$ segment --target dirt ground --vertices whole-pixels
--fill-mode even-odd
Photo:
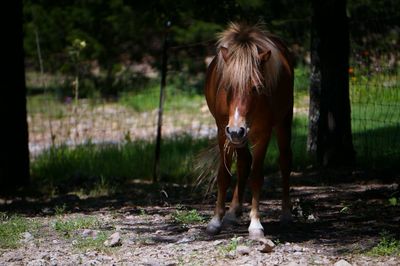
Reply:
[[[382,256],[373,256],[368,252],[382,240],[382,232],[389,232],[398,240],[400,235],[400,205],[389,204],[387,200],[395,195],[399,196],[399,175],[382,176],[363,172],[332,173],[310,172],[306,174],[293,174],[291,191],[294,219],[293,223],[287,226],[281,226],[279,222],[280,198],[279,179],[277,175],[267,176],[261,206],[266,239],[272,240],[275,246],[271,252],[260,251],[264,247],[262,242],[248,240],[247,235],[249,205],[245,204],[245,211],[238,225],[224,227],[222,233],[216,236],[208,236],[205,231],[205,227],[213,212],[215,195],[204,197],[201,192],[185,186],[171,185],[152,185],[141,182],[134,182],[123,192],[114,195],[99,197],[87,197],[70,194],[47,199],[43,198],[3,199],[0,212],[17,213],[36,223],[36,229],[28,234],[24,233],[17,247],[0,249],[0,265],[210,265],[400,265],[400,255]],[[77,219],[81,217],[89,217],[96,219],[94,223],[71,229],[57,230],[57,222]],[[177,214],[193,211],[200,217],[205,218],[198,220],[178,221]],[[115,246],[109,247],[102,242],[114,233]],[[246,192],[246,202],[249,202],[250,192]]]

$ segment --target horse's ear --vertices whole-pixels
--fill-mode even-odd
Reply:
[[[259,58],[260,62],[264,62],[268,61],[269,57],[270,59],[271,54],[271,50],[267,50],[269,51],[262,52],[259,54]]]
[[[228,52],[229,53],[227,48],[226,47],[222,47],[221,46],[220,51],[225,62],[227,62],[229,58]]]

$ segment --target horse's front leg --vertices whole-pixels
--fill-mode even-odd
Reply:
[[[250,185],[252,192],[252,199],[250,215],[251,220],[250,225],[248,229],[250,238],[259,238],[264,236],[263,226],[261,225],[259,209],[259,203],[261,191],[263,184],[264,179],[263,170],[263,164],[265,155],[271,134],[270,131],[266,138],[256,141],[253,150],[253,160],[251,172],[250,177]]]
[[[236,186],[234,192],[230,207],[224,217],[224,222],[235,224],[237,223],[237,218],[242,214],[243,197],[247,180],[249,175],[252,159],[251,154],[248,147],[245,147],[236,149],[237,159],[237,173],[238,173]]]
[[[225,147],[225,137],[219,136],[220,160],[220,164],[217,177],[217,185],[218,189],[217,196],[217,200],[213,218],[211,220],[208,224],[206,229],[209,234],[213,235],[217,234],[221,231],[222,225],[222,219],[225,213],[225,203],[227,190],[230,184],[231,178],[230,170],[232,158],[232,150]]]

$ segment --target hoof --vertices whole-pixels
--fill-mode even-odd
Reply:
[[[283,211],[281,215],[280,220],[281,225],[288,225],[288,224],[292,223],[293,220],[292,215],[290,211]]]
[[[238,225],[238,220],[235,214],[230,212],[227,212],[224,217],[222,223],[228,225]]]
[[[206,230],[206,232],[210,235],[215,235],[220,233],[222,226],[221,222],[220,222],[213,218],[208,224]]]
[[[249,238],[255,240],[256,240],[260,239],[264,237],[264,231],[260,229],[249,229]]]

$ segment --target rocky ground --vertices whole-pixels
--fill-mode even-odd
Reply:
[[[391,234],[395,239],[399,239],[399,226],[400,214],[399,205],[387,201],[399,192],[398,179],[385,182],[374,180],[366,182],[353,177],[346,181],[335,180],[334,184],[328,181],[323,185],[316,185],[308,181],[302,181],[295,174],[292,179],[294,184],[292,191],[294,223],[284,228],[279,223],[279,188],[273,184],[274,176],[266,183],[265,196],[261,202],[265,239],[255,241],[247,238],[248,214],[249,205],[245,206],[245,213],[237,226],[226,226],[219,236],[208,236],[205,232],[206,221],[211,217],[215,198],[211,196],[206,198],[186,187],[168,185],[156,186],[134,183],[127,192],[106,197],[91,198],[72,194],[46,199],[31,198],[7,200],[3,199],[0,208],[3,225],[11,220],[11,215],[17,214],[30,224],[23,231],[18,233],[18,242],[13,246],[0,248],[0,265],[210,265],[400,265],[399,251],[390,255],[374,254],[370,251],[382,242],[382,233]],[[319,177],[309,175],[306,180]]]

